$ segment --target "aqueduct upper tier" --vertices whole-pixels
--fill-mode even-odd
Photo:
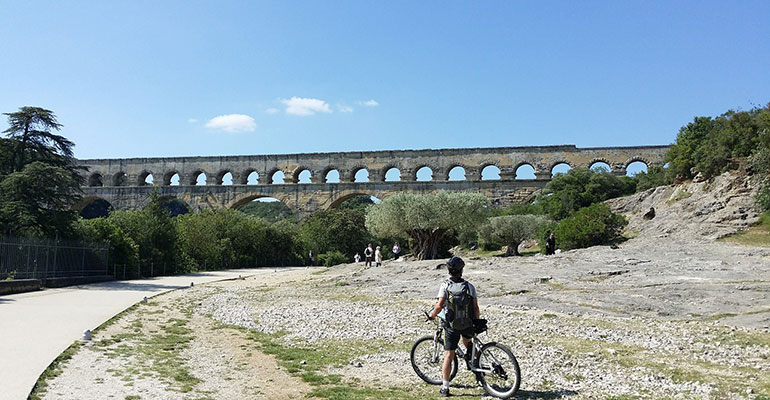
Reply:
[[[79,160],[80,164],[88,168],[86,195],[91,198],[100,197],[110,202],[117,208],[134,208],[144,203],[136,199],[120,199],[125,196],[134,197],[150,190],[154,186],[174,197],[206,192],[209,199],[204,205],[189,204],[195,208],[232,206],[234,193],[243,193],[253,198],[269,192],[272,197],[281,198],[281,193],[304,193],[304,197],[336,197],[335,192],[342,186],[355,182],[356,191],[366,192],[367,184],[384,196],[391,191],[411,191],[412,186],[419,187],[421,191],[448,189],[457,185],[448,184],[451,172],[461,168],[460,176],[464,175],[462,190],[481,190],[493,182],[486,181],[481,185],[483,169],[492,166],[499,170],[499,177],[494,192],[507,198],[521,200],[526,197],[503,194],[507,185],[512,193],[528,187],[528,193],[543,187],[544,181],[551,180],[553,168],[560,164],[566,164],[573,168],[589,168],[598,163],[605,163],[615,174],[624,175],[629,164],[639,161],[649,166],[664,164],[664,156],[670,146],[649,146],[578,148],[573,145],[551,146],[405,150],[233,156],[106,159]],[[534,171],[535,179],[506,185],[516,178],[517,169],[529,165]],[[418,171],[429,168],[428,179],[417,186],[408,184],[418,180]],[[310,213],[319,207],[286,204],[303,214]],[[207,191],[198,186],[225,186],[226,181],[234,186],[232,190],[223,188]],[[301,179],[309,174],[309,187],[299,189]],[[333,198],[320,201],[302,200],[320,204],[334,204]],[[393,176],[393,168],[400,182],[386,181],[386,175]],[[369,174],[364,182],[356,178],[363,169]],[[330,183],[330,176],[338,177],[340,183]],[[224,197],[212,205],[211,196]]]

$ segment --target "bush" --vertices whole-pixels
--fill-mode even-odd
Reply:
[[[338,251],[333,251],[327,253],[319,254],[318,258],[320,263],[327,267],[331,267],[337,265],[350,262],[350,261],[345,255]]]
[[[534,238],[540,226],[546,222],[545,217],[533,215],[507,215],[490,218],[479,230],[479,235],[486,248],[492,243],[506,245],[507,249],[506,256],[519,255],[518,251],[518,247],[524,240],[528,240]]]
[[[546,244],[546,240],[550,234],[555,232],[557,227],[558,227],[559,223],[554,221],[547,221],[540,226],[537,233],[535,237],[538,241],[541,253],[545,254],[546,250],[545,246]]]
[[[666,169],[660,166],[650,166],[647,172],[640,172],[633,178],[636,182],[636,191],[641,192],[651,188],[670,184],[672,183],[666,173]]]
[[[559,174],[548,183],[543,193],[538,196],[537,202],[548,215],[555,220],[560,220],[567,217],[572,213],[584,207],[613,198],[634,193],[636,189],[636,182],[629,178],[622,178],[605,171],[596,171],[576,168],[571,170],[566,174]]]
[[[608,244],[621,239],[621,231],[627,224],[627,220],[622,215],[614,214],[606,204],[598,203],[579,210],[570,217],[563,219],[555,230],[555,234],[557,242],[557,247],[565,250],[588,247],[596,245]]]

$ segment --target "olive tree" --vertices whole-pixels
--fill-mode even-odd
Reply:
[[[387,198],[379,204],[369,208],[366,217],[366,225],[373,235],[380,237],[395,236],[406,234],[415,241],[417,248],[417,259],[422,260],[433,259],[437,257],[439,243],[446,234],[453,231],[474,230],[485,220],[487,199],[483,195],[476,193],[443,192],[431,195],[400,193]]]
[[[523,241],[534,238],[539,229],[547,220],[544,216],[536,215],[506,215],[490,218],[479,230],[479,234],[483,241],[502,243],[507,246],[506,256],[519,255],[518,248]]]

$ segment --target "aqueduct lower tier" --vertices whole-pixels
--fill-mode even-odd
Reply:
[[[396,192],[430,193],[440,190],[480,192],[488,196],[495,207],[528,200],[551,179],[555,165],[566,164],[573,168],[590,168],[598,163],[606,164],[614,174],[624,175],[629,164],[640,161],[648,166],[665,164],[664,157],[669,146],[578,148],[573,145],[551,146],[352,152],[240,156],[104,159],[80,160],[80,164],[88,168],[87,177],[88,187],[83,187],[87,202],[101,197],[117,209],[136,209],[146,203],[148,194],[157,189],[160,195],[174,197],[184,201],[193,209],[237,207],[259,197],[273,197],[284,202],[301,217],[320,209],[331,207],[354,195],[371,195],[382,199]],[[499,169],[499,180],[482,180],[482,171],[489,166]],[[517,170],[528,165],[534,171],[535,179],[515,179]],[[365,170],[368,174],[368,181],[360,182],[355,178]],[[330,175],[339,175],[339,183],[329,183]],[[309,175],[309,183],[299,183],[302,177]],[[398,176],[398,181],[386,180],[386,176]],[[426,182],[424,170],[429,169]],[[423,178],[417,180],[421,169]]]

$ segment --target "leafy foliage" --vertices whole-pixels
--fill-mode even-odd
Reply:
[[[253,201],[240,208],[240,211],[249,215],[261,218],[269,222],[276,222],[285,219],[294,217],[292,212],[287,205],[280,201]]]
[[[50,131],[58,131],[61,127],[52,111],[37,107],[23,107],[17,112],[7,114],[9,127],[3,132],[8,138],[0,138],[0,221],[3,233],[15,234],[24,236],[49,237],[59,235],[65,237],[72,236],[77,214],[69,207],[81,198],[80,185],[84,182],[72,152],[74,144],[62,136]]]
[[[421,260],[437,258],[438,252],[438,245],[447,233],[454,231],[474,230],[483,222],[486,216],[486,207],[487,199],[483,195],[475,193],[451,193],[443,191],[433,195],[427,195],[400,193],[387,198],[379,204],[369,208],[366,217],[366,227],[375,235],[381,237],[407,235],[414,241],[418,252],[417,258]]]
[[[367,230],[365,212],[359,208],[348,208],[346,209],[338,209],[320,210],[303,220],[299,228],[301,240],[312,250],[317,253],[339,252],[346,256],[352,257],[356,252],[360,252],[374,239]]]
[[[109,245],[109,256],[108,265],[127,265],[131,266],[136,265],[139,261],[139,247],[133,239],[117,225],[114,221],[107,218],[96,218],[94,219],[80,219],[77,226],[78,236],[93,242],[102,242],[106,241]],[[132,268],[127,271],[136,271]]]
[[[557,247],[567,250],[569,249],[582,248],[609,243],[621,239],[621,231],[627,224],[627,220],[622,215],[614,214],[605,203],[597,203],[587,207],[580,209],[571,216],[560,221],[554,232],[557,242]]]
[[[490,218],[479,230],[479,235],[484,243],[501,243],[507,246],[506,256],[519,255],[518,248],[523,241],[533,239],[541,226],[547,221],[544,216],[530,215],[508,215]]]
[[[641,171],[633,178],[636,182],[636,191],[641,192],[651,188],[671,184],[671,180],[669,176],[667,176],[666,169],[660,166],[650,166],[647,172]]]
[[[337,265],[350,262],[350,259],[342,253],[338,251],[332,251],[327,253],[323,253],[319,255],[319,260],[323,265],[327,267],[331,267]]]
[[[758,149],[766,148],[768,144],[768,138],[762,134],[770,128],[770,105],[748,111],[737,112],[731,110],[715,118],[707,117],[697,117],[690,123],[680,129],[676,142],[667,153],[666,160],[670,163],[669,172],[671,176],[681,179],[690,179],[698,172],[708,179],[725,171],[738,168],[742,161],[748,158]]]
[[[597,172],[585,169],[575,168],[564,174],[560,174],[548,183],[543,193],[539,195],[536,201],[542,208],[547,215],[556,220],[562,220],[581,208],[612,198],[634,193],[636,188],[635,180],[625,177],[620,178],[608,172],[602,171]]]

